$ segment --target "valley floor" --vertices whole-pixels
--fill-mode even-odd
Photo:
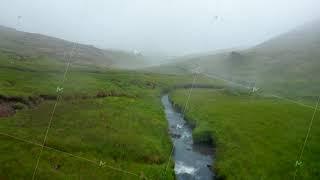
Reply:
[[[1,111],[10,113],[1,113],[0,122],[0,179],[31,179],[41,150],[40,161],[35,175],[36,179],[160,179],[174,179],[174,169],[172,159],[167,172],[163,175],[173,146],[168,133],[168,126],[160,99],[163,92],[168,92],[174,85],[180,89],[189,88],[194,78],[190,75],[164,75],[144,72],[111,70],[92,66],[88,67],[80,64],[72,64],[64,82],[62,84],[66,63],[44,58],[23,60],[10,60],[6,55],[0,54],[0,101]],[[200,76],[197,81],[200,85],[192,93],[185,118],[197,127],[193,130],[194,141],[204,143],[215,143],[217,149],[213,166],[219,175],[228,179],[292,179],[296,169],[295,164],[300,148],[305,136],[308,124],[314,110],[279,99],[238,94],[219,88],[214,90],[200,84],[209,84],[221,88],[221,82],[209,80]],[[306,147],[297,177],[305,179],[315,179],[319,178],[320,128],[319,120],[315,119],[310,138]],[[176,105],[182,107],[187,97],[187,90],[175,90],[171,94],[171,98]],[[46,143],[42,145],[48,126],[49,128]],[[61,98],[56,102],[57,93],[61,93]],[[52,125],[48,125],[52,116]],[[55,113],[51,114],[56,104]]]
[[[164,75],[132,71],[122,71],[71,63],[63,82],[64,76],[67,64],[60,60],[43,57],[19,60],[10,58],[7,54],[0,53],[0,174],[0,179],[31,179],[41,151],[41,156],[35,176],[36,179],[157,179],[174,179],[173,163],[170,159],[170,165],[165,174],[163,173],[168,163],[172,145],[168,132],[168,126],[160,99],[162,91],[167,91],[175,85],[192,83],[192,76]],[[207,79],[203,79],[198,82],[208,83]],[[46,136],[44,147],[42,145]]]
[[[10,114],[3,113],[0,118],[0,179],[31,179],[40,153],[42,151],[35,177],[37,179],[158,179],[162,174],[167,164],[172,145],[167,130],[167,124],[160,99],[161,91],[170,87],[176,82],[189,81],[190,77],[166,76],[147,73],[140,73],[132,71],[120,71],[90,67],[72,64],[64,82],[62,82],[65,64],[46,59],[32,59],[24,61],[16,61],[12,62],[3,55],[0,59],[0,104],[9,108],[14,113]],[[163,179],[174,179],[173,164],[172,162]],[[62,94],[60,99],[56,101],[58,88]],[[44,146],[41,145],[47,136]],[[49,127],[51,116],[53,121]],[[47,128],[49,129],[46,137]]]

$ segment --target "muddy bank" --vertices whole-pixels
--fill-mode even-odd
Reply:
[[[0,117],[7,117],[12,115],[15,113],[15,109],[12,107],[13,106],[7,103],[0,103]]]
[[[26,108],[34,105],[38,103],[39,103],[39,101],[33,98],[12,97],[11,97],[0,95],[0,117],[7,117],[11,116],[15,114],[17,110],[25,109]]]
[[[37,106],[44,101],[52,101],[57,100],[58,95],[45,94],[41,94],[37,96],[22,97],[18,96],[8,96],[0,95],[0,117],[6,117],[14,115],[18,110],[20,110],[28,108],[32,108]],[[114,91],[97,91],[94,95],[94,92],[92,95],[88,94],[82,94],[64,95],[63,94],[62,99],[66,101],[78,99],[78,100],[93,99],[97,98],[116,97],[121,97],[136,98],[136,96]]]
[[[162,93],[161,91],[162,96],[166,94],[168,94],[172,91],[179,89],[187,89],[191,88],[204,89],[213,89],[220,90],[225,89],[225,87],[218,85],[202,84],[197,83],[195,84],[180,84],[169,87],[162,89]]]

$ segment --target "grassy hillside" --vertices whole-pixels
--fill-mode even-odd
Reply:
[[[72,42],[60,39],[39,34],[17,31],[14,29],[0,26],[0,52],[4,53],[9,55],[12,59],[23,60],[27,58],[43,57],[47,57],[63,61],[66,52],[70,52],[74,46]],[[99,66],[130,69],[142,67],[146,65],[146,61],[143,56],[137,56],[132,53],[122,51],[114,50],[105,50],[99,49],[93,46],[89,45],[78,44],[76,53],[75,54],[75,63],[86,64],[99,64]]]
[[[292,31],[274,38],[262,44],[244,51],[230,51],[226,53],[222,53],[210,55],[201,55],[187,59],[183,62],[168,65],[156,68],[161,72],[170,73],[181,73],[183,69],[191,69],[199,65],[204,72],[243,84],[249,86],[255,85],[260,88],[265,92],[279,94],[296,98],[310,99],[314,100],[320,90],[320,73],[319,69],[320,65],[320,20],[300,27]]]
[[[223,177],[227,179],[272,179],[276,180],[293,179],[294,174],[296,169],[295,165],[299,152],[307,131],[308,125],[313,113],[313,109],[297,105],[293,103],[276,99],[232,93],[225,90],[194,90],[191,96],[187,110],[186,117],[191,123],[197,125],[193,132],[194,140],[199,143],[208,143],[214,140],[216,148],[214,167],[219,177]],[[319,179],[320,175],[318,170],[320,167],[319,161],[320,143],[320,121],[318,112],[315,117],[310,137],[305,149],[302,160],[302,166],[298,168],[297,179]],[[171,100],[180,107],[184,106],[186,90],[181,90],[171,93]]]

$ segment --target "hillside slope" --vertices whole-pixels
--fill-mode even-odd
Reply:
[[[208,73],[249,86],[255,85],[263,89],[263,91],[284,94],[289,96],[308,98],[314,98],[320,90],[320,62],[320,20],[300,27],[292,31],[276,37],[257,46],[243,51],[234,51],[210,55],[204,55],[187,59],[183,62],[158,67],[159,71],[164,72],[170,68],[170,73],[175,72],[181,72],[182,69],[192,69],[193,67],[200,66],[203,72]]]
[[[39,34],[23,32],[11,28],[0,26],[0,52],[7,54],[11,56],[11,58],[20,60],[42,56],[46,56],[54,59],[63,60],[66,52],[70,52],[73,47],[73,43],[65,40],[60,39]],[[94,64],[116,68],[123,68],[128,69],[137,68],[145,65],[145,61],[143,56],[137,56],[133,54],[126,52],[114,50],[103,50],[95,47],[91,45],[78,44],[77,50],[74,56],[76,63],[85,64]]]

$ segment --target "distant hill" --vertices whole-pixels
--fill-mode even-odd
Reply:
[[[240,51],[235,50],[216,54],[203,54],[196,57],[188,58],[181,62],[165,65],[158,67],[153,67],[154,71],[169,73],[180,73],[186,70],[189,70],[199,65],[204,72],[216,75],[248,86],[255,85],[263,88],[264,91],[285,94],[298,97],[307,97],[312,98],[320,93],[320,21],[316,21],[297,28],[289,32],[273,38],[255,47]]]
[[[73,42],[68,41],[61,39],[38,34],[18,31],[14,29],[2,26],[0,26],[0,53],[4,53],[14,57],[14,58],[21,59],[31,57],[48,56],[59,60],[63,60],[65,53],[69,53],[73,46]],[[142,55],[135,55],[134,53],[130,53],[122,51],[114,50],[103,50],[90,45],[78,44],[77,53],[75,53],[73,60],[78,63],[85,64],[94,64],[116,68],[123,68],[130,69],[142,67],[147,63]]]

